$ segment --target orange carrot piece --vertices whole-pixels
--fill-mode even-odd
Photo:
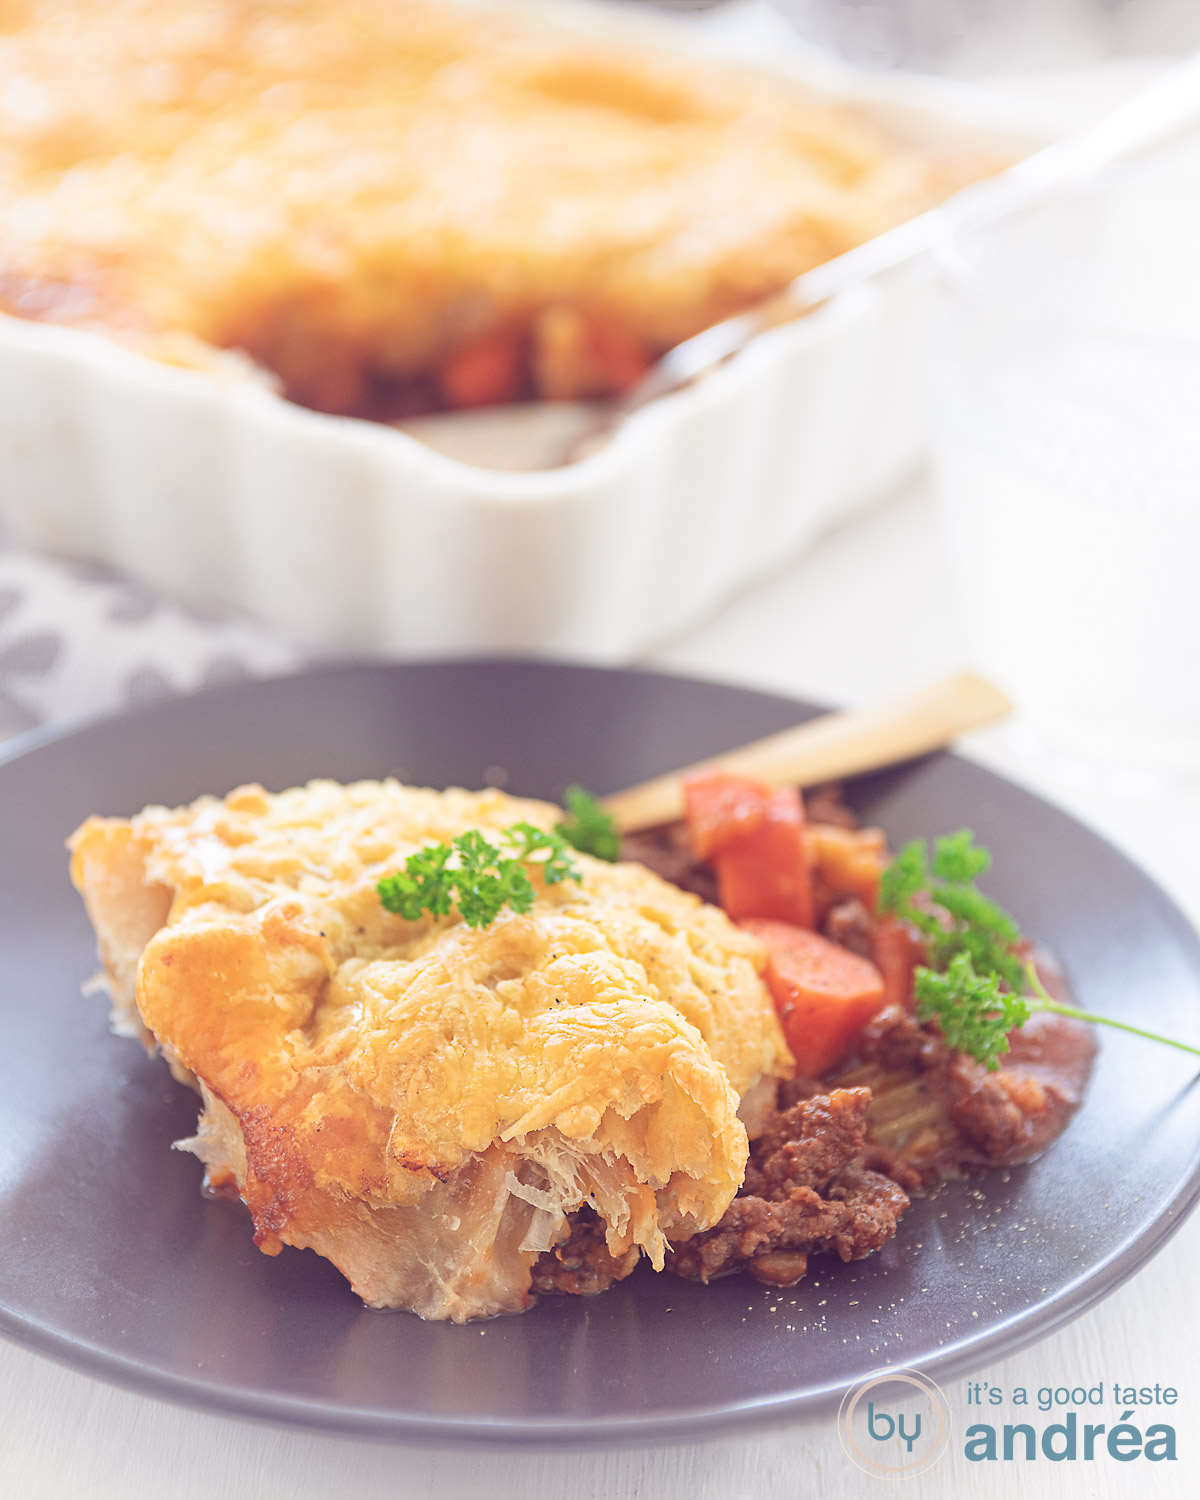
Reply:
[[[520,336],[512,330],[493,329],[470,340],[451,353],[442,365],[439,381],[442,396],[450,407],[464,408],[495,404],[514,399],[519,394],[522,376],[523,352]]]
[[[913,1008],[913,972],[916,966],[926,961],[926,955],[918,934],[910,925],[889,914],[878,919],[875,924],[872,939],[872,955],[876,966],[883,976],[886,1004]]]
[[[765,784],[724,772],[714,772],[686,778],[683,784],[685,815],[694,853],[698,859],[708,860],[729,842],[757,831],[764,821],[770,790]]]
[[[805,840],[803,810],[799,793],[793,788],[772,790],[765,801],[762,822],[753,832],[726,843],[713,857],[720,904],[735,922],[750,918],[771,919],[809,928],[814,924],[813,890]]]
[[[652,361],[644,344],[633,335],[605,320],[593,319],[590,331],[591,350],[601,378],[607,391],[615,395],[633,387],[645,375]]]
[[[740,924],[768,947],[768,961],[764,977],[775,1003],[784,1034],[801,1076],[819,1078],[846,1058],[860,1033],[885,1004],[885,982],[877,966],[814,932],[781,922],[750,920]]]
[[[688,778],[684,783],[685,814],[695,854],[713,864],[717,877],[720,904],[735,922],[747,918],[773,919],[805,926],[813,926],[813,896],[801,796],[795,788],[774,789],[753,780],[720,771]]]

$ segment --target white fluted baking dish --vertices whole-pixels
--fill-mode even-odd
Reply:
[[[803,321],[768,334],[704,383],[638,413],[609,446],[581,463],[535,472],[505,472],[459,461],[392,427],[316,413],[287,403],[231,365],[227,377],[163,366],[93,334],[0,316],[0,514],[17,538],[55,550],[113,562],[186,599],[250,608],[311,642],[337,649],[415,653],[501,650],[619,662],[698,619],[730,591],[795,555],[830,523],[869,502],[918,462],[925,435],[925,395],[921,375],[926,267],[917,259],[849,291]],[[1037,125],[1005,116],[962,87],[928,81],[902,87],[824,79],[828,91],[859,106],[898,136],[928,143],[1022,151],[1047,138]],[[631,27],[581,3],[557,2],[553,13],[610,32]]]

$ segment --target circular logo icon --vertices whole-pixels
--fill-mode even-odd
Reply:
[[[945,1395],[932,1379],[912,1369],[883,1369],[849,1390],[841,1403],[838,1420],[839,1439],[846,1454],[862,1471],[883,1479],[913,1478],[928,1471],[945,1453],[951,1438],[951,1414]]]

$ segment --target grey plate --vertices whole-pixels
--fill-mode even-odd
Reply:
[[[260,1256],[241,1205],[201,1199],[198,1162],[168,1146],[193,1128],[196,1099],[135,1045],[108,1034],[103,1000],[78,993],[94,966],[92,933],[67,878],[62,840],[87,813],[130,814],[149,802],[175,804],[255,778],[275,790],[320,774],[344,780],[394,773],[416,783],[480,785],[502,767],[511,792],[557,797],[572,779],[601,792],[792,724],[812,710],[782,698],[685,679],[531,663],[480,662],[340,668],[168,702],[35,744],[0,766],[3,985],[0,1018],[0,1329],[36,1350],[149,1395],[234,1414],[409,1440],[663,1441],[818,1408],[885,1361],[919,1368],[941,1380],[983,1366],[1074,1317],[1141,1265],[1180,1221],[1200,1188],[1200,1096],[1188,1058],[1134,1038],[1106,1035],[1084,1109],[1043,1161],[915,1204],[884,1251],[849,1267],[826,1259],[799,1288],[778,1293],[737,1277],[704,1288],[646,1271],[597,1299],[546,1299],[525,1315],[460,1328],[364,1309],[332,1266],[308,1251]],[[971,825],[996,854],[990,890],[1066,962],[1081,1004],[1194,1040],[1200,1035],[1200,943],[1167,897],[1115,851],[1061,813],[981,769],[942,754],[855,784],[854,802],[897,840]]]

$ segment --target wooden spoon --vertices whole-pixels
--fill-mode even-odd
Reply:
[[[603,799],[603,804],[621,832],[630,832],[670,822],[683,815],[682,779],[704,769],[722,769],[774,785],[808,786],[881,768],[944,747],[960,734],[996,721],[1011,712],[1012,704],[996,687],[973,673],[961,673],[883,705],[827,714],[798,726],[637,785]]]

